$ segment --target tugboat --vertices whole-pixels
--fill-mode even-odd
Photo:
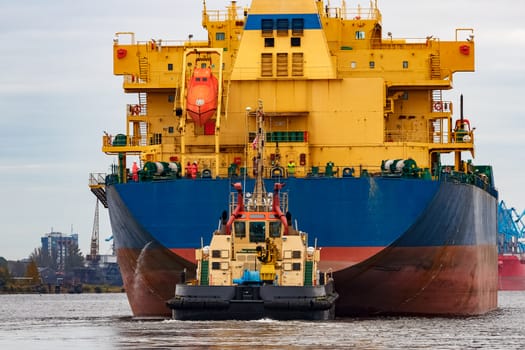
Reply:
[[[256,137],[252,145],[256,150],[256,181],[253,193],[244,195],[241,183],[232,184],[237,193],[233,193],[230,202],[230,218],[224,210],[219,227],[213,234],[210,245],[196,249],[197,272],[195,280],[177,284],[174,297],[166,303],[171,310],[173,319],[182,320],[223,320],[227,319],[248,320],[265,318],[283,320],[297,319],[316,320],[329,320],[335,318],[335,302],[338,297],[331,274],[320,274],[318,268],[320,257],[320,249],[316,245],[308,247],[308,235],[292,226],[292,216],[287,210],[288,194],[280,191],[285,184],[275,182],[273,194],[266,192],[262,176],[264,169],[262,159],[265,134],[263,130],[264,114],[260,100],[256,111],[257,125]]]

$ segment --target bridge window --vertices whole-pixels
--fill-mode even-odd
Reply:
[[[273,33],[274,23],[272,19],[262,19],[261,22],[262,35],[265,36],[269,36],[273,35]]]
[[[239,221],[235,221],[234,224],[235,237],[242,238],[246,236],[246,227],[245,222]]]
[[[288,34],[289,24],[289,20],[287,19],[277,19],[277,35],[280,36],[287,36]]]
[[[292,35],[297,36],[301,36],[303,35],[304,27],[304,19],[302,18],[293,18],[292,21]]]
[[[265,240],[265,222],[250,222],[249,226],[250,234],[250,241],[251,243],[255,243],[264,242]]]
[[[270,38],[264,38],[264,46],[267,47],[274,47],[274,38],[272,37],[268,37]]]
[[[300,47],[301,45],[301,38],[299,37],[292,37],[291,40],[291,46],[294,47]]]
[[[225,33],[223,32],[217,32],[216,35],[216,40],[219,41],[224,41],[225,39]]]
[[[403,67],[404,69],[408,69],[409,63],[408,65],[408,61],[403,61]]]
[[[365,38],[365,32],[363,31],[356,31],[355,34],[355,39],[362,40],[366,39]]]
[[[270,237],[275,238],[280,237],[281,229],[281,222],[279,221],[272,221],[274,222],[270,222],[270,228],[269,226],[270,233]]]

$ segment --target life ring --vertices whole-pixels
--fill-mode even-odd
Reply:
[[[437,111],[441,111],[443,110],[443,106],[442,102],[435,102],[433,106],[434,110]]]
[[[135,105],[133,108],[133,114],[135,115],[139,115],[141,112],[141,106],[139,105]]]

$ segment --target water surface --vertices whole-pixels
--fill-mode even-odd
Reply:
[[[227,349],[320,349],[503,349],[523,349],[525,345],[525,333],[522,329],[525,322],[525,292],[499,292],[499,309],[485,316],[462,318],[386,317],[366,319],[338,319],[334,321],[311,322],[262,320],[258,321],[230,321],[196,322],[165,320],[133,320],[125,294],[0,295],[0,349],[75,349],[168,349],[172,348]]]

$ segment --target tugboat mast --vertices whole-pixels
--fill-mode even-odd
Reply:
[[[263,158],[265,141],[264,128],[264,113],[262,100],[258,99],[258,107],[255,113],[256,119],[256,126],[257,128],[255,138],[252,145],[256,149],[255,164],[255,171],[256,181],[253,195],[256,211],[266,211],[270,209],[265,205],[266,191],[263,180],[264,166],[264,160]]]

